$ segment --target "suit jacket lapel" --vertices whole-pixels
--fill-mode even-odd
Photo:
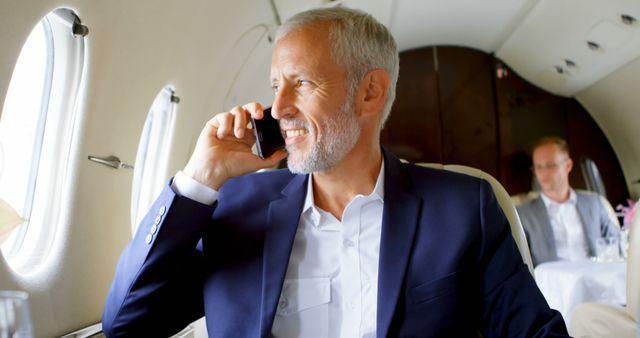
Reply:
[[[390,327],[406,274],[406,269],[411,252],[422,200],[409,192],[411,184],[407,173],[399,160],[385,151],[385,167],[384,206],[380,250],[378,279],[377,337],[386,337]]]
[[[267,227],[265,235],[263,254],[261,317],[260,330],[263,337],[270,335],[277,305],[286,273],[295,235],[305,198],[308,175],[296,175],[282,192],[282,198],[272,201],[269,206],[267,218]]]
[[[588,256],[595,256],[595,240],[600,236],[599,232],[595,232],[600,230],[599,224],[594,224],[594,221],[598,219],[594,214],[593,205],[588,205],[588,203],[582,195],[576,192],[576,208],[582,224],[583,230],[584,235],[588,245]]]
[[[539,222],[541,236],[536,240],[543,240],[545,243],[549,251],[548,254],[552,257],[557,258],[557,249],[555,243],[555,238],[547,210],[541,196],[539,196],[534,202],[532,206],[534,210],[534,214],[537,218]]]

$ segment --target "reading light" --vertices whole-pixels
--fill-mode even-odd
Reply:
[[[499,80],[508,76],[508,70],[502,63],[498,62],[497,62],[495,66],[496,68],[496,76]]]

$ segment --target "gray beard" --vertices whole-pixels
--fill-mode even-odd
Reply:
[[[287,146],[286,150],[290,153],[287,162],[289,170],[293,173],[298,174],[307,174],[313,172],[321,172],[329,170],[339,162],[353,149],[359,138],[361,130],[353,110],[354,107],[352,95],[348,95],[346,100],[336,115],[329,119],[325,120],[320,129],[324,132],[314,144],[308,154],[304,154],[294,146]]]

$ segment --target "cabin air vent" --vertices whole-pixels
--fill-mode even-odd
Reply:
[[[587,45],[589,49],[593,51],[597,51],[601,49],[601,46],[597,43],[593,41],[587,41]]]
[[[572,68],[576,67],[576,63],[573,61],[569,59],[564,59],[565,64],[568,68]]]
[[[620,18],[623,24],[631,26],[632,25],[637,21],[633,16],[626,14],[622,14],[621,13]]]

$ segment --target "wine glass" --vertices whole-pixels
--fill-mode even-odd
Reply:
[[[0,338],[33,338],[32,325],[27,293],[20,291],[0,291]]]

